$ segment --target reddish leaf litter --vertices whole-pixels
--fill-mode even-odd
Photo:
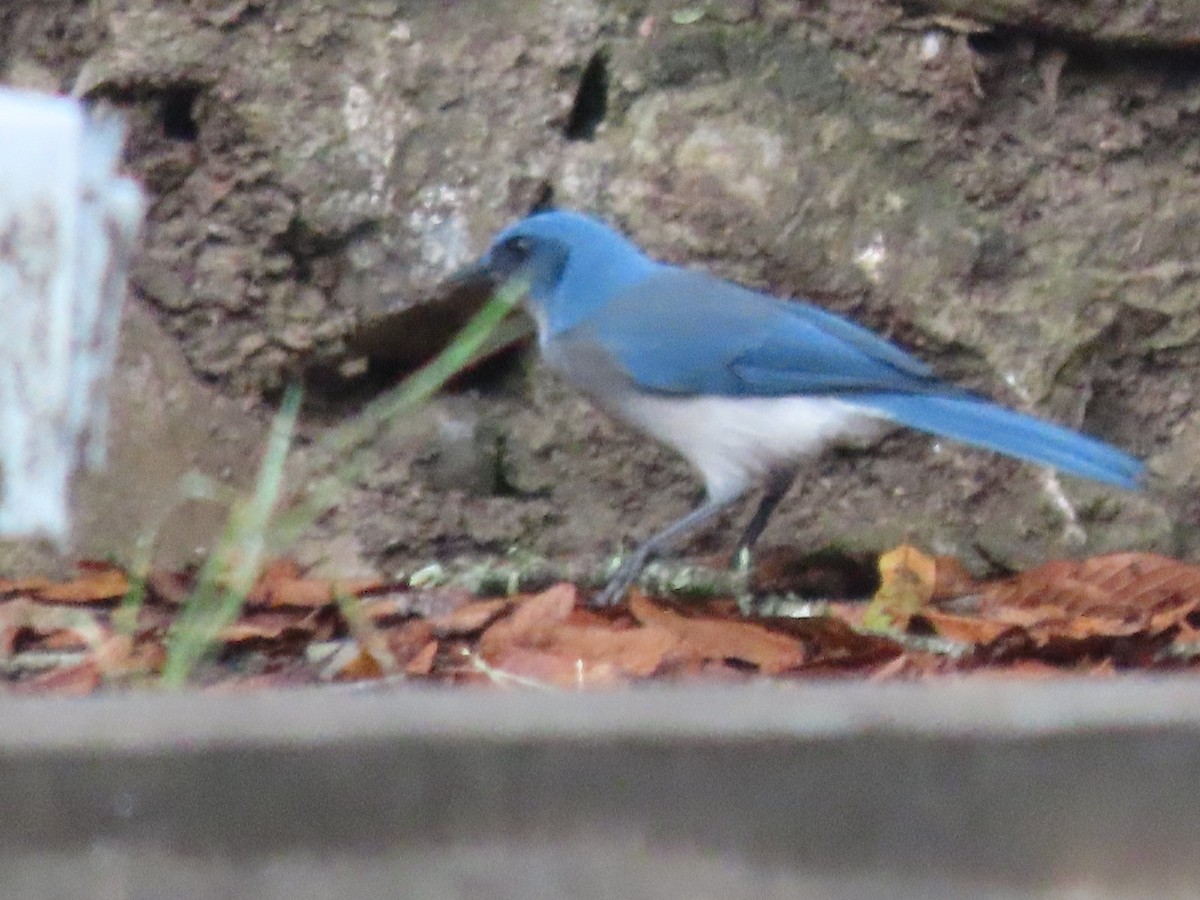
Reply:
[[[224,627],[192,681],[202,688],[221,690],[333,682],[426,682],[543,689],[605,688],[654,679],[738,681],[757,678],[854,677],[874,680],[960,674],[1046,677],[1064,673],[1105,675],[1131,669],[1192,669],[1200,658],[1200,567],[1157,555],[1134,552],[1052,562],[1012,577],[977,581],[956,561],[902,545],[879,558],[870,602],[839,599],[792,605],[796,615],[744,615],[732,599],[685,602],[651,598],[636,590],[616,609],[592,609],[580,588],[565,582],[536,593],[481,599],[459,588],[418,589],[377,580],[337,581],[312,577],[287,560],[273,563],[262,573],[237,620]],[[167,660],[168,632],[195,588],[190,573],[152,572],[137,591],[125,572],[112,564],[84,563],[74,579],[58,583],[41,578],[0,581],[0,682],[9,692],[78,695],[106,688],[153,685]],[[785,590],[790,576],[799,584],[850,584],[826,561],[813,563],[821,571],[784,573],[777,560],[766,567],[774,590]]]

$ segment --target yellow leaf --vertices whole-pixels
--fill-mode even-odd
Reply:
[[[936,582],[936,561],[910,545],[901,545],[881,556],[879,561],[880,585],[864,615],[863,624],[869,629],[881,630],[904,625],[911,616],[930,602]]]

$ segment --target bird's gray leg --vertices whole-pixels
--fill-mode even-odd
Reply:
[[[775,470],[768,478],[762,498],[754,514],[748,523],[738,543],[734,559],[746,556],[765,528],[770,517],[795,480],[798,470],[794,468]]]
[[[609,607],[620,601],[648,562],[677,540],[688,534],[713,518],[732,501],[728,500],[717,502],[708,499],[704,504],[674,522],[642,543],[623,561],[602,592],[593,599],[592,605],[599,607]]]

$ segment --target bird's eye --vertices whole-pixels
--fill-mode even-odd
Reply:
[[[530,264],[533,259],[536,245],[533,239],[524,235],[515,235],[506,238],[493,248],[489,256],[489,267],[493,275],[500,278],[505,278]]]

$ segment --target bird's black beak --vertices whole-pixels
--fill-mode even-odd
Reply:
[[[471,288],[494,287],[503,279],[495,270],[488,254],[450,274],[445,281],[445,285],[452,290]]]
[[[450,276],[449,283],[455,286],[488,282],[495,287],[524,272],[530,264],[532,249],[527,239],[518,237],[507,240],[491,247],[479,260],[459,270]]]

